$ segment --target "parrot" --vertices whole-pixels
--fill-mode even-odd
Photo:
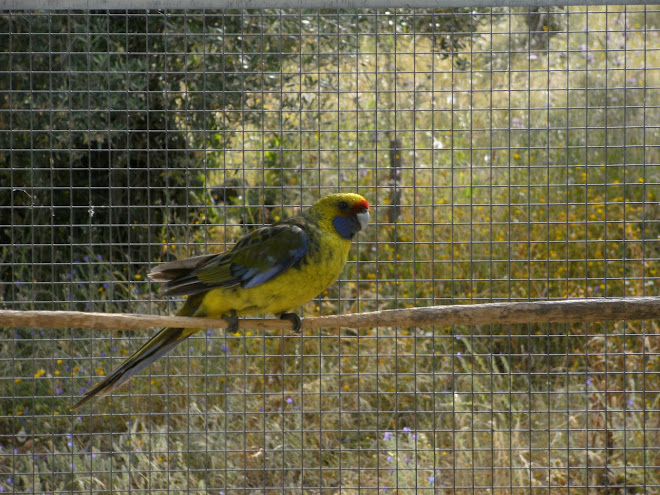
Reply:
[[[283,319],[291,321],[294,331],[300,332],[301,320],[297,313],[290,311],[311,300],[337,280],[347,260],[352,240],[357,233],[366,228],[369,222],[369,202],[360,195],[352,193],[337,193],[322,197],[300,215],[254,230],[240,238],[232,249],[218,254],[210,254],[159,264],[147,274],[154,281],[165,282],[163,294],[167,296],[188,296],[177,316],[224,318],[228,323],[228,332],[238,331],[238,316],[258,314],[276,314]],[[163,328],[121,365],[85,393],[71,409],[76,409],[98,396],[107,395],[202,328]]]

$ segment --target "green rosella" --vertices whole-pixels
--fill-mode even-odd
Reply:
[[[297,314],[289,311],[309,301],[337,280],[346,262],[352,238],[369,224],[369,204],[361,195],[346,193],[326,195],[299,216],[257,229],[241,238],[231,250],[219,254],[205,255],[158,265],[149,275],[152,279],[165,282],[164,295],[189,296],[177,315],[197,317],[221,317],[230,322],[229,331],[238,329],[238,316],[271,313],[292,321],[295,329],[300,331],[301,321]],[[72,409],[78,408],[96,396],[108,394],[195,333],[202,329],[196,328],[164,328],[121,365],[88,391]]]

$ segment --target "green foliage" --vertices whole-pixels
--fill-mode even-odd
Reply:
[[[9,192],[0,199],[2,223],[9,226],[0,233],[0,243],[5,246],[32,246],[24,262],[32,267],[33,279],[58,281],[73,260],[98,255],[123,263],[152,259],[156,256],[150,244],[162,237],[164,224],[187,222],[188,213],[184,206],[195,201],[203,184],[200,175],[185,173],[198,158],[187,149],[176,98],[180,91],[176,78],[163,79],[157,67],[181,65],[182,57],[165,55],[166,38],[155,34],[167,28],[162,17],[111,15],[57,15],[2,16],[2,32],[12,32],[13,55],[8,64],[13,76],[3,80],[1,107],[11,110],[11,133],[1,134],[2,146],[13,150],[5,159],[6,168],[0,176],[0,187]],[[21,279],[5,265],[2,280]],[[148,44],[155,54],[146,57],[144,53]],[[15,254],[9,251],[4,257],[15,261]]]
[[[197,19],[187,16],[142,13],[1,15],[0,30],[13,55],[2,57],[2,70],[11,75],[0,82],[0,104],[3,127],[12,131],[0,134],[0,146],[12,152],[0,158],[4,170],[0,171],[0,225],[0,245],[31,246],[25,262],[32,267],[32,279],[57,281],[65,270],[57,267],[90,254],[129,264],[160,259],[162,252],[156,247],[173,235],[181,237],[175,226],[209,217],[205,198],[204,149],[223,149],[232,138],[232,130],[241,124],[261,122],[272,91],[297,82],[298,74],[282,70],[284,62],[298,56],[302,63],[316,63],[316,53],[352,53],[357,47],[359,28],[375,20],[377,29],[384,29],[390,18],[373,13],[317,16],[313,14],[281,15],[279,11],[226,12]],[[284,149],[276,142],[288,140],[282,135],[270,137],[263,165],[267,171],[260,182],[245,185],[250,192],[259,184],[266,191],[262,197],[248,197],[248,204],[272,206],[293,202],[293,198],[275,197],[282,180],[290,181]],[[455,16],[414,16],[401,10],[398,26],[428,33],[457,22]],[[18,279],[9,267],[16,264],[13,247],[4,247],[0,256],[10,262],[1,269],[0,279],[8,283]],[[252,205],[242,215],[245,224],[268,222],[285,212],[256,214]],[[292,108],[303,103],[291,94],[282,95],[281,108]],[[450,51],[460,47],[464,36],[451,35],[452,46],[440,42],[441,50]],[[325,56],[321,63],[338,63],[338,56]],[[321,83],[308,74],[307,85]],[[3,299],[10,300],[14,291],[5,291]],[[211,167],[223,168],[221,163],[210,162]],[[460,26],[461,33],[473,32]]]

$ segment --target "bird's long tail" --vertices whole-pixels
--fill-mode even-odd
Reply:
[[[87,391],[85,393],[82,399],[71,408],[76,409],[94,398],[94,397],[107,395],[126,382],[132,377],[146,368],[162,356],[166,354],[190,336],[201,329],[183,328],[164,328],[146,343],[120,366],[107,376],[100,382]]]

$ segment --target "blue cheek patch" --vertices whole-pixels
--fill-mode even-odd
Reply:
[[[359,232],[361,227],[359,221],[355,215],[348,216],[350,217],[336,216],[334,217],[332,222],[335,229],[340,236],[345,239],[351,240],[357,232]]]

